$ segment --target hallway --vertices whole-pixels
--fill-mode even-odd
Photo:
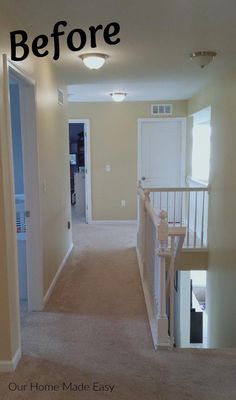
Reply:
[[[117,400],[170,400],[174,399],[209,400],[235,399],[236,387],[235,377],[236,371],[236,352],[228,350],[223,351],[205,350],[165,350],[157,352],[153,349],[139,275],[135,249],[136,231],[134,225],[87,225],[78,223],[73,225],[74,235],[74,249],[62,273],[44,312],[24,313],[22,317],[22,326],[23,356],[16,371],[11,374],[0,374],[0,391],[2,400],[25,400],[32,399],[55,400],[80,398],[85,400],[111,398]],[[44,385],[60,385],[59,391],[30,391],[30,383],[37,383]],[[9,381],[27,385],[25,391],[9,391],[8,387]],[[82,384],[90,386],[87,391],[73,391],[72,386]],[[63,381],[68,385],[72,383],[69,389],[62,390]],[[106,385],[107,391],[99,390]]]

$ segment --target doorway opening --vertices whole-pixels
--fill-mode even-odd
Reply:
[[[207,331],[208,327],[207,320],[208,322],[206,307],[206,285],[207,271],[195,270],[187,271],[177,271],[176,274],[175,299],[175,331],[176,345],[177,347],[198,348],[208,348],[207,339]]]
[[[90,141],[89,120],[81,119],[73,119],[69,121],[69,148],[70,170],[70,186],[72,219],[74,222],[85,223],[91,223],[91,179],[90,156]]]
[[[18,262],[19,290],[21,309],[28,310],[28,283],[27,270],[26,243],[27,239],[26,230],[25,203],[25,193],[24,184],[25,180],[24,175],[23,157],[22,136],[21,121],[20,98],[20,85],[18,80],[14,78],[12,73],[10,73],[10,83],[9,81],[10,97],[11,123],[12,137],[13,162],[14,178],[15,203],[16,213],[16,226],[17,240]]]
[[[7,123],[9,156],[13,167],[10,171],[13,184],[13,203],[15,203],[15,213],[13,220],[15,225],[13,231],[16,237],[11,240],[17,245],[18,255],[17,261],[18,271],[19,301],[24,311],[38,311],[43,309],[43,261],[40,210],[40,192],[38,158],[38,150],[36,130],[35,84],[35,83],[13,64],[4,55],[3,59],[6,97]]]

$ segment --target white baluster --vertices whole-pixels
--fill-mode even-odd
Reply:
[[[201,247],[203,247],[204,235],[204,213],[205,209],[204,211],[205,203],[205,192],[203,192],[202,195],[203,195],[202,198],[202,216],[201,231]]]
[[[174,216],[173,220],[174,218],[173,224],[175,227],[176,215],[176,192],[174,192]]]
[[[144,197],[145,195],[144,204],[144,239],[143,237],[144,245],[143,257],[144,275],[144,279],[145,277],[145,273],[147,266],[148,255],[149,237],[149,231],[148,226],[149,220],[147,217],[147,215],[146,204],[151,202],[150,197],[150,191],[146,190],[144,190]]]
[[[190,226],[190,206],[191,196],[191,192],[189,192],[188,195],[188,208],[187,223],[187,247],[189,247],[189,242]]]
[[[157,321],[157,345],[161,347],[163,346],[165,347],[170,345],[170,339],[168,333],[168,320],[166,312],[166,272],[165,261],[166,253],[168,238],[168,230],[167,213],[164,211],[160,211],[159,216],[160,220],[160,224],[158,225],[158,229],[157,233],[158,239],[160,245],[159,249],[155,258],[155,272],[158,278],[158,287],[157,300],[158,304]]]
[[[169,192],[167,192],[167,215],[169,215]]]
[[[183,224],[183,192],[181,192],[181,196],[180,207],[180,214],[181,212],[180,219],[180,226],[184,225]]]
[[[196,190],[195,197],[195,212],[194,227],[194,247],[196,247],[197,230],[197,203],[198,197],[198,193]]]
[[[175,264],[174,266],[175,260],[175,238],[173,235],[171,238],[171,260],[169,273],[170,275],[170,302],[169,307],[170,313],[169,311],[170,325],[170,336],[172,340],[173,343],[174,341],[174,280]]]

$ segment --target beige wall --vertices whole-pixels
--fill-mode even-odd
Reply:
[[[69,172],[68,153],[68,135],[67,120],[64,109],[57,104],[57,88],[60,84],[56,77],[52,64],[44,60],[28,58],[26,62],[19,64],[20,68],[29,76],[36,80],[37,86],[36,104],[37,108],[37,132],[39,145],[40,191],[40,200],[42,207],[42,225],[44,269],[44,294],[48,288],[71,243],[71,233],[67,228],[67,222],[70,218]],[[11,360],[19,347],[20,342],[19,327],[19,309],[16,243],[14,239],[15,233],[12,172],[11,156],[9,150],[11,139],[7,127],[7,117],[4,105],[4,83],[2,54],[6,53],[10,58],[9,39],[9,32],[17,28],[16,24],[1,8],[0,21],[0,152],[0,360]],[[43,192],[43,182],[47,183],[47,192]]]
[[[71,220],[69,166],[69,139],[67,117],[67,106],[62,107],[58,105],[57,93],[57,89],[60,83],[57,79],[56,74],[50,63],[43,63],[36,66],[37,82],[37,122],[39,153],[40,177],[40,183],[42,214],[43,234],[44,266],[44,295],[48,289],[72,241],[71,234],[67,227],[67,222]]]
[[[137,126],[138,118],[147,118],[151,117],[151,104],[156,102],[127,102],[121,103],[108,102],[106,103],[69,103],[69,118],[87,118],[90,120],[91,138],[92,182],[92,218],[95,220],[131,220],[136,219],[136,198],[137,176]],[[173,106],[173,116],[178,117],[183,117],[187,115],[187,101],[172,102]],[[105,165],[110,164],[112,169],[110,173],[105,172]],[[121,200],[126,200],[126,208],[121,208]]]
[[[236,70],[234,70],[192,98],[189,102],[189,114],[193,113],[209,105],[212,107],[211,163],[210,180],[211,188],[209,214],[209,260],[207,308],[209,323],[209,345],[212,347],[225,347],[236,346],[236,314],[235,310],[236,296],[235,284],[236,282],[236,256],[235,233],[236,211],[236,159],[235,155],[236,141]]]

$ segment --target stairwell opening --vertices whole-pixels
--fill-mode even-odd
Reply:
[[[194,270],[195,271],[177,271],[176,275],[175,292],[175,335],[176,347],[187,348],[207,348],[207,313],[206,300],[207,278],[207,272]]]

